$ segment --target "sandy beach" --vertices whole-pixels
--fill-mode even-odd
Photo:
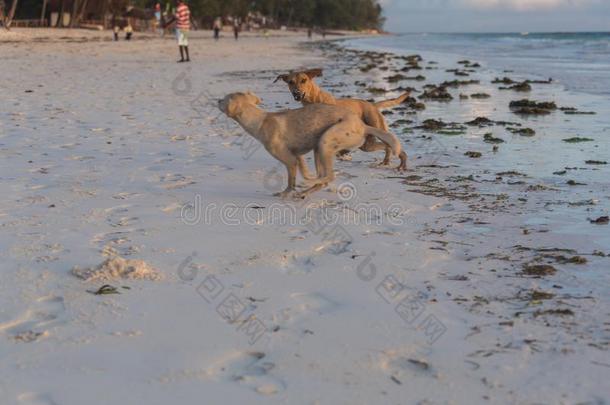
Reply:
[[[490,69],[482,59],[464,64],[454,55],[421,53],[421,71],[400,71],[411,62],[403,55],[377,53],[348,41],[307,42],[304,33],[273,32],[214,42],[208,32],[192,32],[191,63],[181,65],[173,37],[136,36],[134,41],[111,42],[109,31],[15,29],[0,35],[0,152],[1,156],[0,251],[0,404],[270,404],[609,404],[610,345],[610,235],[608,228],[610,124],[607,98],[566,91],[560,83],[532,83],[528,94],[499,89],[493,78],[538,79]],[[272,195],[285,187],[285,168],[216,108],[218,98],[235,91],[255,91],[267,111],[299,107],[276,75],[304,67],[323,67],[320,86],[337,95],[381,99],[396,96],[409,85],[424,111],[409,104],[384,112],[392,131],[399,136],[410,160],[406,173],[378,166],[384,154],[353,151],[352,161],[337,161],[334,185],[304,201],[284,201]],[[537,116],[516,115],[509,102],[529,98],[597,114],[575,114],[559,109]],[[457,79],[479,82],[450,88],[451,102],[420,99],[427,85]],[[426,77],[415,80],[388,77],[399,74]],[[518,135],[524,127],[536,131],[534,136]],[[450,69],[472,70],[466,78]],[[564,141],[574,137],[591,138],[589,142]]]

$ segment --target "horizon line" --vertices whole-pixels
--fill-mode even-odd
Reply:
[[[393,34],[463,34],[516,34],[521,35],[526,33],[527,35],[548,34],[606,34],[610,36],[610,31],[558,31],[551,30],[547,31],[407,31],[401,32],[387,31],[388,33]]]

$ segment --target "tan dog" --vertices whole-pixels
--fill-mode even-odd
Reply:
[[[304,105],[319,103],[340,106],[349,109],[361,117],[365,124],[382,130],[388,132],[388,127],[382,114],[380,113],[379,108],[389,108],[398,105],[403,102],[409,97],[410,93],[405,93],[397,98],[374,103],[363,100],[347,98],[337,99],[329,93],[322,90],[313,80],[315,77],[322,76],[322,69],[313,69],[305,71],[293,72],[287,74],[280,75],[275,79],[274,83],[281,79],[288,84],[291,93],[296,101],[300,101]],[[364,151],[369,152],[385,149],[386,153],[382,164],[387,166],[390,162],[390,158],[391,150],[386,144],[377,142],[374,136],[368,136],[366,142],[359,148]],[[407,157],[403,150],[400,156],[401,161],[400,168],[406,170]]]
[[[311,193],[321,189],[334,180],[333,162],[336,153],[340,150],[357,148],[361,146],[369,135],[377,137],[390,146],[394,154],[398,156],[401,152],[401,146],[397,137],[392,134],[364,124],[358,115],[345,108],[323,104],[312,104],[299,109],[287,110],[279,112],[266,112],[258,107],[261,101],[255,94],[249,93],[231,93],[218,103],[220,110],[240,124],[248,133],[261,142],[269,153],[286,166],[288,174],[288,187],[277,196],[286,197],[295,193],[297,168],[303,172],[304,164],[303,155],[314,150],[316,167],[318,176],[314,185],[295,196],[303,198]]]

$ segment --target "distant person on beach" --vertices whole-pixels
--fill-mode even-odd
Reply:
[[[125,26],[125,39],[128,41],[130,41],[132,37],[133,33],[133,29],[131,25],[130,24],[127,24],[126,28]]]
[[[238,19],[234,19],[233,29],[234,33],[234,37],[236,41],[238,40],[240,29],[240,25]]]
[[[118,41],[119,40],[119,36],[120,28],[118,25],[115,25],[113,29],[114,41]]]
[[[309,28],[307,32],[308,39],[312,39],[312,37],[313,33],[312,28]]]
[[[178,62],[190,62],[189,52],[188,47],[188,33],[190,30],[190,11],[189,7],[185,4],[185,0],[177,0],[177,6],[175,15],[176,27],[176,35],[180,52],[181,58]]]
[[[162,34],[163,25],[162,20],[161,5],[158,1],[155,5],[155,12],[154,12],[156,23],[156,29],[157,33]]]
[[[214,22],[213,24],[214,38],[217,42],[219,39],[219,35],[221,27],[221,20],[219,16]]]

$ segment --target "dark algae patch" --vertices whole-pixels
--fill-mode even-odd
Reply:
[[[425,100],[448,101],[452,100],[453,96],[447,92],[446,87],[440,86],[431,86],[426,89],[423,94],[419,96],[419,98]]]
[[[534,290],[530,293],[529,299],[533,301],[548,300],[554,298],[555,294],[542,291]]]
[[[508,127],[507,130],[515,134],[521,135],[522,136],[526,136],[530,137],[535,135],[536,134],[535,130],[534,130],[530,128],[518,128]]]
[[[552,111],[557,109],[557,105],[553,102],[539,102],[526,99],[512,101],[509,103],[509,107],[515,114],[522,115],[549,115]]]
[[[610,218],[607,216],[601,216],[593,220],[590,220],[590,223],[600,225],[606,225],[610,222]]]
[[[536,276],[544,276],[551,275],[555,274],[557,270],[553,266],[546,264],[536,264],[532,265],[525,265],[523,269],[523,274],[527,275]]]
[[[494,137],[492,133],[487,133],[485,134],[484,135],[484,142],[489,143],[496,144],[500,143],[504,143],[504,140],[500,138]]]
[[[510,86],[504,87],[499,87],[500,90],[511,90],[519,92],[528,92],[532,90],[532,88],[530,84],[526,81],[523,82],[514,84]]]
[[[120,294],[120,293],[116,287],[107,284],[102,286],[97,290],[96,291],[90,290],[86,290],[92,294],[97,295],[103,295]]]
[[[594,141],[594,139],[583,137],[573,137],[569,138],[566,138],[561,141],[569,143],[574,143],[587,142]]]
[[[566,308],[562,309],[558,309],[538,310],[533,313],[534,318],[535,317],[544,316],[548,315],[559,316],[574,316],[574,312],[569,309]]]

